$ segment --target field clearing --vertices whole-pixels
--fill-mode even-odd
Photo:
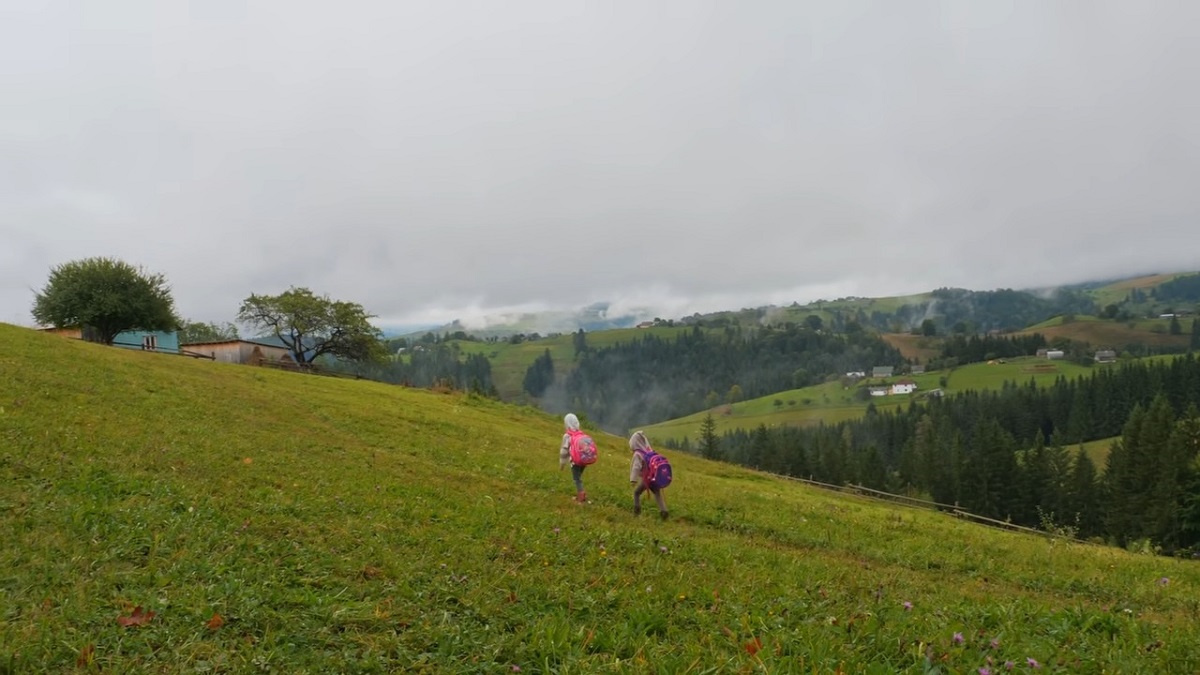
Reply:
[[[1143,344],[1156,347],[1187,347],[1189,340],[1190,323],[1186,324],[1182,335],[1172,335],[1168,333],[1169,319],[1145,319],[1121,323],[1080,316],[1070,323],[1062,323],[1061,316],[1020,331],[1018,335],[1041,333],[1048,341],[1059,337],[1088,343],[1097,348],[1110,348],[1120,350],[1131,344]]]
[[[883,340],[899,351],[904,358],[909,359],[921,364],[927,363],[932,359],[938,357],[941,352],[940,345],[941,341],[937,338],[915,335],[908,333],[885,333],[880,335]]]
[[[1104,473],[1112,445],[1120,438],[1118,437],[1109,437],[1111,438],[1099,439],[1071,446],[1069,449],[1076,451],[1082,448],[1095,465],[1098,473]]]
[[[1059,376],[1071,379],[1089,374],[1095,366],[1084,366],[1064,360],[1051,360],[1030,356],[987,363],[975,363],[952,370],[947,377],[948,384],[946,388],[947,393],[957,393],[970,390],[992,390],[1002,388],[1006,382],[1025,384],[1032,380],[1040,386],[1052,384]]]
[[[1098,288],[1092,291],[1092,295],[1099,306],[1103,306],[1120,302],[1126,298],[1132,289],[1148,290],[1179,277],[1189,275],[1195,272],[1184,272],[1182,273],[1160,274],[1150,275],[1124,280]]]
[[[551,673],[618,672],[826,672],[899,673],[966,672],[1007,661],[1072,672],[1196,672],[1200,670],[1199,567],[1186,562],[986,528],[946,516],[821,491],[786,480],[674,452],[669,521],[631,515],[626,440],[597,433],[602,459],[585,473],[591,504],[578,505],[556,459],[560,422],[534,410],[474,397],[108,348],[0,324],[0,550],[0,662],[7,672]]]

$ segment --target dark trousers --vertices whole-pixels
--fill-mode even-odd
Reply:
[[[648,490],[653,494],[660,513],[666,513],[667,509],[661,489],[657,487],[649,486],[643,480],[636,488],[634,492],[634,509],[640,511],[640,500],[643,493]]]

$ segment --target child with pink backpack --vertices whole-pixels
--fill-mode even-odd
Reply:
[[[587,497],[582,480],[582,475],[585,467],[596,462],[597,450],[593,439],[581,430],[578,417],[572,413],[567,413],[564,418],[565,431],[560,448],[560,471],[569,464],[571,467],[572,477],[576,490],[576,502],[581,503],[587,503]]]
[[[668,512],[662,492],[672,482],[672,469],[667,459],[652,449],[644,432],[639,430],[632,435],[629,442],[632,453],[630,480],[631,484],[636,486],[633,496],[635,517],[641,513],[640,497],[647,489],[654,495],[662,520],[668,519]]]

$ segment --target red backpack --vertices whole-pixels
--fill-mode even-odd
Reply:
[[[639,450],[643,460],[642,479],[644,483],[650,487],[662,489],[669,486],[673,479],[671,466],[666,458],[652,450]]]
[[[570,438],[569,445],[569,452],[572,464],[583,466],[590,465],[596,462],[597,456],[597,449],[593,439],[587,434],[579,430],[568,430],[568,434]]]

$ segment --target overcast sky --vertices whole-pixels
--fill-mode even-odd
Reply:
[[[976,289],[1041,286],[1136,273],[1200,269],[1200,2],[911,2],[487,1],[231,2],[11,0],[0,5],[0,321],[29,325],[33,296],[55,264],[88,256],[114,256],[168,276],[180,315],[197,320],[232,321],[242,298],[299,286],[361,304],[387,322],[443,321],[513,308],[572,308],[603,300],[665,316],[849,295],[893,295],[952,285]]]

